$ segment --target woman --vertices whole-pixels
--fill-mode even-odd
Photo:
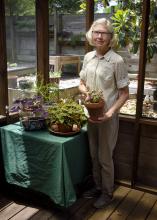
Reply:
[[[118,115],[119,110],[123,105],[129,96],[129,92],[128,87],[129,81],[127,72],[126,67],[123,60],[121,56],[114,52],[112,48],[115,44],[115,38],[113,28],[109,20],[102,18],[93,22],[92,26],[86,34],[87,39],[91,45],[95,47],[95,51],[91,51],[85,55],[82,69],[80,73],[80,83],[79,88],[81,92],[86,96],[86,100],[90,98],[88,92],[92,90],[101,91],[103,92],[103,97],[105,101],[105,109],[103,117],[99,118],[99,121],[97,122],[89,120],[87,130],[88,128],[89,145],[93,168],[93,177],[95,184],[94,188],[85,193],[85,197],[90,198],[100,195],[94,204],[94,208],[101,208],[107,206],[111,202],[113,194],[114,182],[114,175],[113,152],[116,144],[119,124]]]

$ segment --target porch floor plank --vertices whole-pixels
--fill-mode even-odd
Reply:
[[[111,215],[116,209],[116,208],[123,200],[131,190],[130,189],[125,187],[119,186],[114,193],[114,199],[112,203],[106,208],[100,209],[101,210],[96,210],[94,214],[88,219],[90,220],[100,220],[109,218]]]
[[[40,210],[32,216],[29,220],[50,220],[53,214],[49,211],[45,210]]]
[[[25,220],[30,219],[33,215],[39,211],[39,209],[32,207],[26,207],[23,209],[14,216],[9,219],[12,220]]]
[[[143,192],[135,190],[131,190],[117,208],[111,216],[112,216],[112,220],[123,220],[127,218],[128,216],[133,210],[136,206],[136,205],[141,198],[144,194]]]
[[[148,217],[147,216],[147,220],[156,220],[157,218],[157,199],[156,202],[153,207]]]
[[[155,195],[151,195],[147,193],[146,192],[138,203],[134,210],[133,211],[129,216],[127,219],[130,220],[134,219],[135,220],[142,220],[147,218],[145,217],[147,217],[149,213],[156,201],[156,197]]]
[[[8,198],[8,196],[0,195],[0,220],[105,220],[109,219],[116,220],[157,220],[157,195],[155,195],[122,186],[118,186],[114,193],[114,198],[111,204],[107,207],[103,209],[98,210],[93,207],[93,203],[96,199],[91,199],[79,198],[70,208],[65,208],[55,207],[53,202],[51,206],[45,206],[44,204],[39,207],[34,200],[32,204],[26,202],[25,197],[23,197],[23,200],[17,201],[17,197],[13,202],[13,198]]]
[[[10,204],[10,205],[5,207],[4,209],[0,210],[0,219],[3,220],[7,220],[11,218],[11,217],[15,215],[23,209],[26,207],[23,205],[18,204],[14,203]]]

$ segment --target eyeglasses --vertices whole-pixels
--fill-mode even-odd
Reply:
[[[102,35],[100,36],[105,37],[106,35],[113,34],[108,32],[92,31],[92,33],[96,36]]]

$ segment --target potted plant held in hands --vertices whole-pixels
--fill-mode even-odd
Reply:
[[[67,99],[69,100],[61,100],[60,102],[53,106],[48,109],[49,124],[50,130],[51,131],[54,133],[62,135],[70,135],[79,132],[82,126],[86,123],[87,119],[86,115],[85,115],[83,106],[80,105],[73,100]]]
[[[103,116],[104,112],[104,108],[105,104],[103,97],[102,91],[95,91],[93,90],[89,92],[88,95],[89,98],[86,100],[85,100],[84,104],[88,111],[90,119],[94,121],[98,121],[98,118]]]

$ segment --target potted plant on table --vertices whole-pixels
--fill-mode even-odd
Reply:
[[[89,99],[84,102],[84,104],[88,111],[90,119],[96,121],[97,121],[99,117],[103,116],[104,112],[104,108],[105,104],[103,97],[102,91],[95,91],[93,90],[88,93]]]
[[[49,108],[48,110],[49,126],[51,131],[55,133],[62,134],[70,134],[77,133],[86,122],[87,120],[87,118],[85,114],[83,106],[80,105],[73,100],[71,99],[67,99],[69,100],[62,100],[55,105]]]
[[[10,110],[10,112],[15,112],[19,113],[19,115],[20,121],[24,129],[24,130],[29,131],[38,130],[46,128],[46,119],[48,114],[47,113],[43,107],[41,97],[35,96],[37,97],[21,99],[16,100]]]

